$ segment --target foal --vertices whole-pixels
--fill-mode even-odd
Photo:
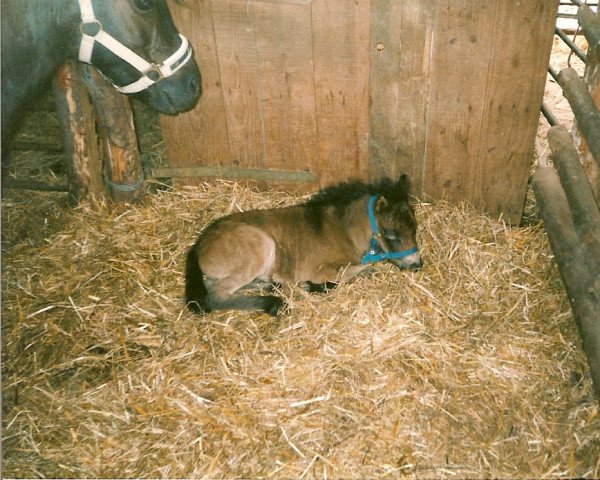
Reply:
[[[235,213],[216,220],[204,230],[187,254],[185,281],[185,299],[190,310],[197,313],[221,309],[261,310],[276,316],[285,302],[278,296],[255,296],[241,294],[239,290],[258,281],[271,283],[306,282],[310,291],[322,291],[355,276],[372,263],[382,260],[390,260],[401,268],[418,269],[422,265],[416,245],[416,221],[413,209],[409,203],[409,179],[403,174],[396,183],[386,178],[377,183],[367,184],[357,181],[335,185],[320,191],[305,203],[288,207]]]

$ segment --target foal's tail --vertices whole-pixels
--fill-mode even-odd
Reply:
[[[194,244],[189,250],[186,257],[185,280],[185,300],[189,310],[197,314],[210,311],[206,301],[207,291],[203,277],[203,273],[200,268],[198,261],[198,245]]]

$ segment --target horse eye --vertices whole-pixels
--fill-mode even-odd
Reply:
[[[384,236],[387,240],[392,241],[400,241],[402,237],[393,230],[389,229],[384,229]]]
[[[134,0],[134,2],[135,6],[141,10],[145,11],[149,10],[153,8],[155,4],[155,0]]]

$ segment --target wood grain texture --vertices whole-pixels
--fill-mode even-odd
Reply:
[[[447,198],[453,202],[466,201],[496,217],[501,215],[510,223],[519,223],[524,203],[542,97],[558,2],[517,2],[506,0],[493,3],[456,2],[445,0],[441,3],[434,30],[430,105],[428,116],[425,192],[435,198]]]
[[[95,127],[95,113],[82,77],[82,65],[69,63],[59,69],[52,81],[52,87],[58,116],[62,126],[65,145],[65,154],[70,160],[67,165],[68,173],[69,201],[73,204],[94,199],[102,199],[105,194],[102,171],[102,156],[98,148],[98,140]]]
[[[426,135],[427,141],[426,150],[424,188],[425,194],[435,198],[447,198],[452,203],[471,198],[476,177],[480,175],[478,157],[486,88],[486,75],[490,59],[488,55],[492,42],[492,34],[498,2],[458,2],[451,0],[440,0],[437,15],[434,21],[428,118]]]
[[[174,117],[160,115],[167,156],[171,165],[175,167],[182,167],[200,165],[230,165],[230,151],[222,86],[215,38],[210,0],[186,0],[185,4],[179,4],[171,0],[169,4],[175,22],[178,28],[190,41],[194,49],[194,55],[201,71],[203,92],[195,109]],[[197,184],[201,179],[195,178],[183,178],[175,180],[177,184],[184,185]]]
[[[406,173],[412,178],[414,195],[421,196],[423,187],[423,167],[425,151],[425,132],[429,86],[429,55],[433,21],[436,5],[434,0],[371,0],[370,78],[369,85],[370,118],[369,155],[369,177],[375,179],[384,176],[396,177],[401,173]]]
[[[172,167],[216,166],[228,169],[268,169],[314,173],[316,182],[300,186],[305,190],[352,178],[371,179],[407,172],[413,179],[413,192],[422,197],[445,198],[455,203],[466,201],[495,216],[502,215],[510,224],[519,222],[527,183],[558,0],[543,2],[444,0],[188,0],[187,5],[172,4],[175,21],[194,47],[204,79],[204,94],[195,111],[163,120],[167,151]],[[262,181],[260,186],[271,187],[281,184]]]
[[[313,81],[311,11],[309,5],[301,4],[255,2],[252,6],[253,22],[255,26],[258,69],[259,99],[267,162],[268,167],[272,169],[286,169],[293,168],[298,170],[313,171],[317,170],[316,157],[315,94]]]
[[[334,182],[351,178],[368,179],[368,84],[369,2],[365,0],[350,2],[346,0],[315,0],[312,5],[313,44],[316,108],[317,142],[317,155],[320,166],[320,184],[325,185]]]
[[[479,174],[474,177],[474,188],[471,194],[472,202],[494,217],[502,216],[508,223],[516,224],[520,222],[526,196],[530,168],[533,162],[534,146],[552,43],[558,0],[539,2],[520,2],[517,9],[513,1],[504,0],[499,2],[493,31],[487,76],[480,145],[478,156]],[[520,36],[516,32],[528,32]]]

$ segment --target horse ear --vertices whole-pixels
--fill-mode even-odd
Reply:
[[[410,191],[411,185],[410,179],[409,178],[406,174],[402,174],[399,178],[396,184],[396,187],[397,191],[401,197],[408,197]]]

